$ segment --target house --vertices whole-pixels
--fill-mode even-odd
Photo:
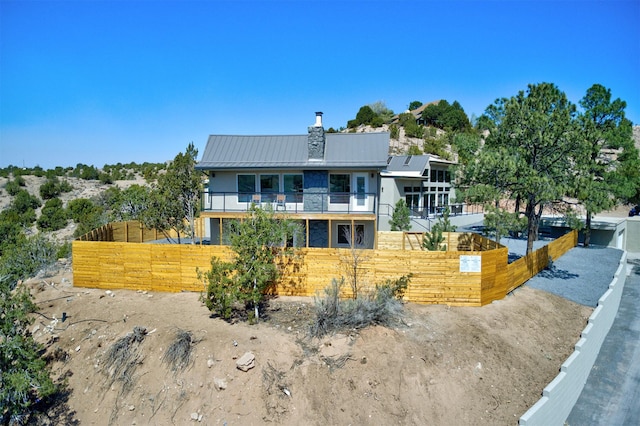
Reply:
[[[449,206],[454,197],[451,182],[451,174],[450,167],[454,162],[446,160],[434,155],[422,155],[416,156],[405,155],[401,156],[389,156],[386,169],[381,172],[381,191],[380,198],[381,212],[390,211],[399,199],[404,199],[410,209],[412,217],[425,218],[441,213],[444,208]],[[457,213],[458,206],[451,206],[452,212]]]
[[[422,115],[425,108],[431,105],[436,105],[441,101],[439,100],[424,104],[417,108],[413,110],[407,110],[403,112],[413,114],[416,124],[421,125],[425,125],[425,121]],[[392,118],[391,124],[400,124],[400,113]]]
[[[288,217],[299,222],[304,230],[304,241],[294,241],[295,245],[305,247],[350,247],[350,241],[357,241],[370,248],[375,247],[380,189],[380,172],[387,167],[389,133],[325,133],[322,123],[322,113],[318,111],[314,125],[310,126],[307,134],[251,136],[233,135],[211,135],[201,159],[196,168],[208,174],[208,190],[203,195],[203,206],[201,214],[205,221],[211,244],[224,244],[225,220],[241,218],[252,204],[271,208],[275,211],[286,213]]]

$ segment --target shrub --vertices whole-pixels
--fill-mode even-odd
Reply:
[[[198,270],[198,279],[204,283],[205,288],[203,293],[200,298],[205,304],[209,310],[216,313],[224,319],[230,319],[232,315],[233,304],[237,301],[240,295],[238,286],[233,278],[234,272],[234,263],[224,262],[214,257],[211,260],[211,269],[205,272]]]
[[[422,155],[423,153],[419,146],[415,144],[411,144],[413,145],[410,145],[408,151],[407,150],[407,155],[416,156]]]
[[[5,188],[5,189],[10,196],[14,196],[21,190],[20,186],[16,180],[11,180],[6,183]]]
[[[0,257],[5,250],[11,250],[24,236],[22,228],[18,222],[10,219],[8,214],[12,212],[8,210],[5,210],[0,213]]]
[[[27,191],[22,188],[15,196],[11,204],[11,207],[16,209],[19,214],[26,213],[30,209],[34,210],[41,206],[40,200],[36,197],[32,195]]]
[[[191,362],[191,356],[192,350],[196,343],[192,333],[184,330],[177,330],[173,341],[169,346],[162,357],[162,361],[170,366],[171,370],[175,372],[184,370]]]
[[[59,186],[59,182],[56,176],[53,178],[49,179],[41,185],[39,189],[40,195],[43,200],[47,200],[59,196],[61,192]]]
[[[37,226],[40,231],[55,231],[64,228],[67,224],[67,214],[65,210],[62,206],[62,201],[58,198],[52,198],[46,202],[37,221]]]
[[[424,126],[418,124],[413,121],[409,121],[405,126],[405,133],[407,137],[420,138],[420,139],[424,137],[425,130]]]
[[[69,217],[78,225],[73,235],[77,237],[87,233],[105,224],[106,220],[103,207],[99,206],[89,199],[83,198],[79,198],[69,202],[67,206],[67,212]]]
[[[389,128],[390,134],[390,138],[396,140],[400,139],[399,138],[399,129],[397,125],[396,124],[392,124]]]
[[[107,351],[105,355],[104,363],[105,373],[109,376],[108,386],[110,387],[117,381],[122,383],[122,392],[123,394],[132,388],[136,378],[134,375],[137,367],[140,364],[143,357],[140,349],[140,345],[144,340],[148,330],[144,327],[136,326],[131,333],[117,340]]]
[[[0,259],[0,277],[6,279],[11,289],[15,286],[18,281],[32,276],[41,270],[45,269],[54,264],[57,259],[58,246],[40,234],[35,235],[34,237],[19,239],[16,245],[5,251]]]
[[[0,339],[0,415],[1,424],[21,424],[26,423],[35,406],[38,402],[51,396],[58,390],[51,379],[46,363],[40,356],[43,348],[35,342],[28,330],[33,318],[28,315],[36,310],[29,293],[24,287],[20,287],[14,291],[11,290],[10,279],[6,276],[0,276]]]
[[[406,275],[394,281],[388,280],[383,284],[377,285],[373,291],[363,293],[356,299],[340,299],[341,288],[344,284],[344,280],[339,281],[334,279],[329,287],[324,289],[324,298],[315,298],[315,318],[310,327],[310,336],[315,337],[321,337],[327,334],[343,330],[360,329],[373,325],[391,326],[401,322],[403,314],[403,305],[401,300],[412,275]]]

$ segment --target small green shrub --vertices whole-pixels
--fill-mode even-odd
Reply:
[[[227,320],[231,318],[233,310],[233,306],[240,296],[239,288],[234,278],[235,270],[235,264],[221,261],[217,258],[213,257],[211,260],[211,269],[204,272],[200,270],[197,271],[198,279],[204,283],[205,290],[201,295],[201,299],[210,311],[217,313],[220,317]]]
[[[397,125],[396,124],[392,124],[389,128],[390,134],[390,138],[396,140],[400,139],[399,138],[399,129]]]
[[[45,360],[40,357],[43,348],[35,342],[28,330],[34,318],[28,315],[36,310],[35,306],[27,289],[21,286],[13,292],[8,277],[0,275],[0,355],[0,424],[21,424],[26,423],[36,403],[51,396],[58,390],[51,379]]]
[[[12,202],[10,207],[14,208],[21,214],[26,212],[30,209],[36,209],[42,205],[40,200],[36,197],[32,195],[27,191],[22,188],[15,196]]]
[[[60,191],[57,184],[57,178],[53,178],[48,180],[40,186],[39,190],[41,198],[45,200],[51,199],[60,195]]]
[[[62,205],[62,201],[58,198],[52,198],[47,201],[42,209],[41,214],[37,221],[37,225],[38,229],[45,232],[58,230],[64,228],[67,224],[67,213]]]
[[[20,186],[16,180],[11,180],[6,183],[5,188],[5,189],[10,196],[14,196],[21,190]]]
[[[55,263],[57,259],[58,246],[40,234],[35,235],[34,237],[19,239],[16,245],[4,251],[3,255],[0,259],[0,277],[5,279],[9,283],[10,289],[14,288],[18,281],[35,275],[38,272],[49,267]]]

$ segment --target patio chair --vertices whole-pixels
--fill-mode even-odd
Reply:
[[[286,211],[286,198],[285,194],[277,194],[276,199],[275,210],[278,210],[278,208],[282,207],[282,209]]]

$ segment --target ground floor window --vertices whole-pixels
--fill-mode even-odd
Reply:
[[[338,245],[352,247],[351,240],[352,236],[351,225],[349,224],[338,224],[337,229],[338,233],[337,238]],[[365,246],[365,234],[364,225],[360,224],[356,224],[353,237],[355,241],[353,245],[354,247]]]
[[[405,200],[407,205],[412,213],[420,211],[421,207],[421,196],[420,192],[421,189],[418,185],[417,187],[411,186],[404,186]]]

